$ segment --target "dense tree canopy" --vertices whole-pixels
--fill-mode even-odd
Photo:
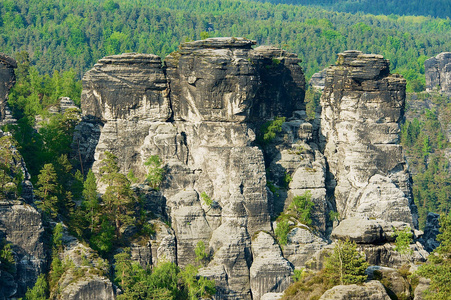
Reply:
[[[260,44],[273,44],[299,54],[308,77],[336,60],[336,53],[349,49],[381,54],[391,60],[392,68],[406,76],[409,81],[422,79],[424,59],[451,48],[451,21],[447,19],[436,19],[428,17],[371,15],[339,13],[318,8],[233,0],[213,1],[200,0],[190,1],[141,0],[131,1],[122,0],[110,1],[79,0],[68,2],[52,0],[5,0],[0,5],[0,47],[5,53],[14,54],[24,50],[29,52],[32,63],[41,74],[74,69],[78,78],[99,59],[106,55],[128,52],[140,52],[157,54],[163,57],[175,50],[181,42],[208,36],[242,36],[256,40]]]

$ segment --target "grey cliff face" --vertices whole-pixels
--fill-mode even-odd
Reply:
[[[12,118],[11,117],[7,103],[8,95],[10,90],[14,85],[16,80],[14,70],[17,66],[17,62],[12,58],[4,54],[0,53],[0,125]]]
[[[451,52],[444,52],[439,54],[435,57],[433,57],[425,61],[424,65],[425,67],[426,91],[437,90],[442,92],[451,93]]]
[[[381,219],[387,221],[402,221],[410,224],[412,228],[417,228],[418,222],[412,196],[410,178],[399,141],[400,128],[399,123],[403,115],[405,96],[405,80],[398,76],[389,74],[389,62],[379,55],[366,55],[355,50],[339,54],[338,64],[327,69],[326,85],[321,100],[322,109],[321,120],[321,131],[326,140],[324,152],[331,172],[336,183],[335,194],[336,207],[342,219],[357,216]]]
[[[405,97],[405,79],[389,74],[388,61],[377,55],[365,55],[359,52],[346,52],[339,55],[339,64],[327,69],[321,119],[311,123],[305,120],[305,79],[297,57],[283,50],[265,46],[252,49],[255,42],[241,38],[214,38],[182,44],[180,50],[168,55],[162,67],[158,56],[138,54],[125,54],[102,59],[83,78],[82,110],[85,117],[79,128],[77,145],[84,164],[93,164],[93,170],[97,175],[104,151],[110,151],[118,157],[121,171],[125,174],[131,170],[143,182],[148,171],[143,163],[152,155],[157,155],[163,160],[167,172],[159,192],[141,183],[135,188],[145,192],[146,208],[171,223],[171,227],[158,220],[149,221],[158,229],[147,245],[133,247],[133,257],[143,265],[155,265],[160,261],[172,261],[183,267],[194,261],[196,244],[203,241],[211,260],[199,271],[199,275],[215,280],[217,288],[215,299],[259,299],[284,290],[289,283],[294,268],[321,265],[322,250],[327,247],[332,225],[328,213],[336,207],[341,219],[370,218],[379,221],[362,223],[358,229],[356,240],[363,245],[390,242],[392,229],[404,226],[417,227],[417,221],[410,188],[410,178],[399,142],[399,122],[402,117]],[[270,220],[287,209],[294,197],[310,193],[314,206],[312,214],[312,230],[299,222],[292,222],[286,245],[281,249],[273,237],[276,222]],[[256,138],[263,123],[276,117],[286,117],[274,139],[263,146],[257,146]],[[371,248],[368,252],[376,258],[383,250]],[[332,237],[342,238],[339,227]]]
[[[107,278],[108,270],[108,262],[98,256],[98,254],[90,248],[78,242],[77,239],[71,236],[64,229],[62,241],[63,239],[64,250],[58,254],[59,258],[66,263],[72,266],[66,269],[59,279],[58,284],[59,289],[53,292],[50,296],[60,299],[67,300],[115,300],[115,291],[112,282]]]
[[[3,287],[0,290],[5,298],[24,296],[27,289],[33,287],[40,273],[45,272],[46,256],[44,245],[44,230],[41,219],[41,215],[36,209],[20,200],[14,201],[0,201],[0,239],[5,238],[7,243],[11,244],[15,262],[15,272],[9,273],[2,271],[0,275],[0,282]]]
[[[305,85],[303,72],[295,55],[272,47],[251,48],[256,42],[241,38],[215,38],[182,44],[180,50],[169,55],[162,66],[159,58],[152,55],[128,54],[103,58],[83,78],[82,106],[84,121],[79,125],[78,140],[74,145],[79,149],[86,165],[93,164],[93,172],[97,172],[105,150],[117,155],[122,173],[131,170],[142,180],[148,172],[143,162],[152,155],[157,155],[164,161],[167,172],[158,196],[149,194],[149,206],[156,209],[156,214],[168,217],[173,228],[162,229],[150,242],[150,251],[143,248],[135,249],[137,259],[142,262],[144,253],[152,265],[167,259],[183,266],[194,261],[196,245],[202,241],[213,255],[210,262],[201,272],[206,277],[217,279],[217,299],[250,299],[255,292],[255,300],[266,292],[279,291],[289,283],[292,266],[280,255],[280,268],[273,271],[260,269],[254,261],[251,236],[261,229],[272,233],[271,212],[266,185],[264,156],[260,148],[254,146],[256,135],[253,120],[260,123],[276,116],[291,116],[293,110],[304,109],[303,101]],[[250,275],[251,269],[260,277],[264,272],[273,274],[272,287],[268,287]],[[204,194],[214,201],[211,205],[203,201]],[[165,210],[158,203],[164,203]]]
[[[28,288],[32,288],[40,273],[44,272],[47,261],[47,254],[44,245],[44,230],[41,218],[41,213],[36,210],[31,204],[33,203],[33,187],[30,181],[30,176],[28,172],[23,159],[15,147],[6,143],[0,145],[2,153],[6,150],[12,154],[8,162],[11,166],[9,175],[13,178],[19,173],[23,174],[22,189],[22,193],[20,197],[14,193],[2,194],[0,198],[0,247],[10,244],[15,263],[11,270],[0,269],[0,299],[19,297],[23,297]],[[0,130],[0,137],[9,136],[11,135]]]

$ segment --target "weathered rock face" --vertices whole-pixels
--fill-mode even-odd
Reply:
[[[412,196],[410,178],[399,141],[400,128],[399,123],[403,115],[405,95],[405,80],[397,75],[389,75],[389,62],[378,55],[366,55],[354,50],[339,54],[338,64],[327,69],[326,85],[321,100],[322,109],[321,120],[321,130],[326,139],[324,154],[328,161],[330,170],[336,182],[335,195],[336,207],[342,219],[354,216],[377,218],[387,221],[401,221],[410,224],[412,228],[417,228],[418,224],[415,207]]]
[[[20,200],[14,201],[0,201],[0,240],[5,239],[7,243],[11,244],[15,262],[15,272],[10,273],[2,271],[0,277],[0,282],[10,278],[5,282],[9,282],[9,288],[3,291],[3,295],[7,298],[24,296],[27,289],[33,287],[40,273],[44,272],[46,261],[46,255],[44,247],[44,230],[41,219],[41,215],[36,209]]]
[[[424,65],[425,67],[426,91],[437,90],[442,92],[451,93],[451,52],[444,52],[439,54],[435,57],[433,57],[425,61]]]
[[[260,232],[252,242],[252,251],[255,258],[250,269],[250,277],[251,289],[253,293],[253,299],[260,299],[265,294],[269,292],[280,292],[285,290],[291,283],[291,276],[294,268],[290,262],[283,257],[280,247],[272,236],[265,232]]]
[[[163,121],[167,120],[171,113],[167,96],[167,87],[166,80],[161,67],[161,60],[158,56],[152,55],[130,53],[130,54],[115,55],[106,57],[98,61],[94,68],[87,72],[83,78],[82,107],[83,114],[87,116],[93,116],[104,121],[109,121],[118,119],[133,120],[140,120]]]
[[[386,292],[384,286],[378,281],[373,280],[364,284],[363,286],[352,284],[354,285],[342,285],[336,286],[331,289],[327,291],[321,296],[320,300],[356,300],[360,299],[377,300],[390,300],[390,298]]]
[[[112,282],[107,278],[108,268],[108,262],[99,257],[97,253],[88,247],[81,244],[74,238],[66,234],[63,237],[63,243],[65,247],[64,251],[58,255],[63,262],[69,266],[61,276],[58,283],[59,288],[58,293],[58,299],[71,300],[115,300],[115,293]]]
[[[313,74],[309,82],[309,85],[315,89],[323,91],[325,87],[325,82],[327,73],[326,70],[323,70],[323,71]]]
[[[277,116],[291,116],[291,111],[304,108],[303,100],[305,91],[305,79],[301,68],[298,64],[300,61],[296,55],[277,48],[262,46],[254,49],[250,48],[256,42],[242,38],[216,38],[182,44],[179,50],[169,55],[165,60],[171,93],[170,97],[174,113],[174,119],[196,122],[203,121],[216,121],[239,122],[247,121],[251,118],[259,121]]]
[[[440,226],[439,221],[440,215],[433,213],[428,213],[426,221],[426,225],[424,229],[424,234],[421,238],[421,241],[427,251],[431,252],[436,248],[438,247],[440,243],[436,240],[437,235],[441,232],[439,230]]]
[[[148,245],[135,247],[135,259],[146,265],[168,260],[184,266],[195,261],[195,247],[202,241],[212,258],[198,274],[215,280],[217,287],[216,299],[258,299],[271,292],[280,292],[287,286],[294,267],[321,267],[323,250],[327,245],[332,225],[328,213],[336,207],[342,219],[367,217],[382,219],[376,223],[359,226],[363,245],[390,242],[392,229],[402,226],[415,227],[417,223],[410,188],[410,180],[399,144],[399,121],[403,113],[405,82],[401,77],[389,75],[388,62],[378,55],[364,55],[359,52],[347,52],[339,56],[339,65],[328,69],[324,94],[321,130],[318,122],[307,122],[303,100],[305,89],[304,76],[295,55],[272,47],[251,48],[256,42],[240,38],[214,38],[182,44],[179,51],[169,54],[162,68],[158,58],[152,55],[128,54],[104,58],[84,77],[82,103],[85,120],[79,127],[79,155],[83,156],[85,165],[93,161],[93,171],[98,173],[100,162],[106,150],[118,156],[121,172],[126,173],[130,170],[142,181],[148,171],[143,163],[152,155],[157,155],[163,160],[167,172],[159,191],[149,189],[145,193],[146,208],[162,218],[167,218],[172,228],[160,221],[151,221],[158,229]],[[309,194],[314,205],[311,228],[294,221],[282,252],[274,239],[271,218],[286,210],[294,197]],[[261,124],[276,117],[286,117],[274,139],[258,147],[256,141]],[[365,289],[361,295],[372,295]],[[138,189],[143,191],[147,188],[139,185]]]
[[[4,119],[10,119],[11,117],[7,106],[7,102],[9,91],[15,84],[15,78],[14,69],[17,68],[17,62],[12,58],[4,54],[0,53],[0,125],[7,120]]]
[[[104,151],[109,151],[119,157],[119,166],[124,174],[131,170],[142,180],[148,172],[143,162],[152,155],[157,155],[164,161],[167,172],[159,192],[146,193],[146,202],[156,215],[169,217],[173,230],[162,226],[150,243],[151,260],[153,265],[162,260],[175,261],[182,267],[195,260],[195,246],[202,241],[213,255],[209,264],[200,273],[217,281],[217,299],[251,299],[253,292],[279,291],[287,285],[291,271],[289,264],[280,253],[279,258],[286,266],[270,272],[273,279],[267,282],[255,279],[251,285],[250,272],[252,265],[258,274],[263,274],[254,261],[251,236],[258,231],[272,232],[271,211],[266,184],[264,156],[260,148],[254,146],[256,125],[276,116],[290,117],[293,110],[302,110],[305,86],[304,76],[297,57],[293,54],[271,47],[251,48],[256,42],[241,38],[215,38],[182,44],[180,50],[169,55],[162,68],[159,58],[153,55],[131,54],[107,57],[101,60],[83,78],[82,108],[85,121],[80,124],[74,147],[86,167],[93,163],[93,171],[97,173]],[[147,248],[137,247],[136,251],[139,262]],[[212,204],[205,202],[205,196],[212,200]],[[165,210],[158,204],[164,202]]]

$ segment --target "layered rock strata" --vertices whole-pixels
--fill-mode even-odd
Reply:
[[[18,151],[14,146],[14,141],[10,134],[0,130],[0,137],[2,141],[0,145],[0,153],[2,153],[2,188],[0,192],[0,250],[7,252],[6,247],[9,245],[14,262],[10,265],[0,263],[0,299],[4,299],[15,298],[24,296],[27,289],[33,287],[40,273],[45,271],[47,260],[47,254],[44,245],[44,230],[41,213],[32,205],[33,201],[33,188],[30,180],[30,176],[26,168],[25,163]],[[17,187],[14,182],[16,178],[23,178],[22,182],[17,183],[23,187]],[[21,195],[17,194],[21,189]]]
[[[444,52],[425,61],[424,65],[425,67],[426,91],[430,91],[437,90],[442,92],[451,93],[451,52]]]
[[[112,300],[116,298],[114,286],[107,276],[109,269],[107,261],[99,257],[97,253],[90,248],[80,243],[73,237],[67,234],[65,229],[62,240],[64,246],[64,250],[57,254],[64,263],[64,272],[60,277],[58,283],[58,289],[50,296],[65,300],[76,300],[80,299],[87,300]]]
[[[146,208],[171,223],[171,228],[160,221],[151,221],[159,230],[147,246],[134,247],[134,257],[143,265],[155,265],[164,260],[175,262],[182,267],[196,260],[195,249],[202,241],[211,259],[198,274],[216,280],[216,299],[258,299],[273,292],[280,292],[288,285],[293,269],[309,266],[315,269],[322,267],[321,250],[327,246],[332,224],[328,212],[337,209],[341,220],[353,217],[379,219],[381,223],[360,227],[369,243],[390,242],[387,238],[389,231],[404,226],[415,228],[417,223],[410,188],[410,180],[399,144],[399,122],[402,117],[405,93],[405,80],[395,75],[389,75],[388,62],[379,56],[350,51],[339,55],[339,64],[327,70],[321,122],[307,122],[304,101],[305,85],[304,76],[295,55],[276,48],[264,46],[253,49],[255,42],[241,38],[214,38],[182,44],[180,49],[167,57],[164,64],[155,55],[129,54],[107,57],[101,60],[83,78],[82,106],[84,119],[76,136],[79,154],[85,167],[91,164],[97,174],[105,150],[118,156],[121,172],[127,173],[131,170],[142,181],[148,171],[144,163],[151,155],[157,155],[164,161],[166,176],[158,192],[145,185],[135,185],[136,191],[144,192]],[[313,201],[310,227],[292,219],[286,243],[282,250],[273,238],[274,228],[270,218],[287,211],[294,197],[306,195]],[[262,143],[266,121],[283,120],[274,137]]]
[[[411,181],[399,142],[400,122],[403,116],[406,81],[398,75],[389,75],[389,62],[379,55],[367,55],[357,51],[347,51],[338,55],[338,64],[327,69],[326,85],[321,100],[322,109],[321,120],[321,132],[326,140],[324,152],[328,162],[330,171],[336,183],[334,193],[337,211],[342,219],[356,216],[381,219],[389,222],[400,221],[407,223],[414,229],[418,226],[416,211],[411,191]]]
[[[150,243],[153,265],[160,260],[176,261],[182,267],[194,261],[196,245],[202,241],[213,255],[210,264],[200,272],[206,276],[217,279],[217,299],[251,299],[255,289],[258,295],[271,291],[279,291],[289,283],[292,266],[280,256],[287,266],[273,273],[274,279],[268,287],[254,279],[251,285],[250,272],[255,269],[260,276],[265,273],[254,262],[251,236],[258,231],[272,232],[271,211],[266,185],[264,154],[254,144],[256,136],[255,125],[277,116],[291,116],[291,111],[304,109],[303,99],[305,86],[303,71],[298,64],[300,60],[293,54],[271,47],[251,48],[256,42],[241,38],[215,38],[182,44],[180,50],[169,55],[162,66],[159,58],[153,55],[133,54],[106,57],[98,62],[83,78],[82,109],[85,121],[80,124],[78,136],[83,164],[87,166],[92,162],[94,173],[98,170],[104,151],[110,151],[118,157],[121,171],[127,173],[130,169],[141,179],[148,173],[143,162],[152,155],[157,155],[164,161],[167,172],[160,190],[167,210],[156,213],[168,217],[172,224],[174,239],[169,231],[165,238],[161,233]],[[205,197],[211,198],[211,203],[205,202]],[[167,246],[174,250],[163,250]],[[154,195],[148,199],[158,199]]]

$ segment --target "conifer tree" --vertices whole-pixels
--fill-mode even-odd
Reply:
[[[100,168],[101,180],[104,183],[108,185],[102,198],[106,206],[108,214],[113,217],[117,236],[121,237],[120,229],[123,224],[131,224],[133,220],[132,216],[133,212],[133,205],[136,200],[130,187],[130,182],[124,174],[119,173],[119,168],[117,164],[117,157],[107,151],[105,153],[105,159],[102,160],[102,167]]]
[[[428,258],[428,262],[419,268],[419,275],[431,279],[431,284],[425,295],[425,299],[432,300],[451,299],[451,215],[442,215],[440,221],[440,229],[441,233],[436,237],[440,242],[440,246],[435,249]]]
[[[38,188],[36,192],[36,196],[41,200],[37,201],[37,206],[52,217],[56,217],[58,213],[58,184],[57,175],[54,168],[53,164],[45,164],[38,175],[38,179],[37,184]]]
[[[82,205],[86,212],[86,216],[89,221],[90,227],[90,231],[93,232],[94,230],[94,226],[98,223],[99,205],[99,200],[97,194],[97,185],[95,176],[91,169],[89,171],[86,178],[84,183],[83,196],[84,199]]]
[[[367,278],[365,271],[368,266],[368,264],[365,259],[356,249],[356,244],[348,240],[344,241],[338,240],[335,244],[334,250],[332,254],[326,261],[325,272],[332,285],[355,284],[363,283]]]

